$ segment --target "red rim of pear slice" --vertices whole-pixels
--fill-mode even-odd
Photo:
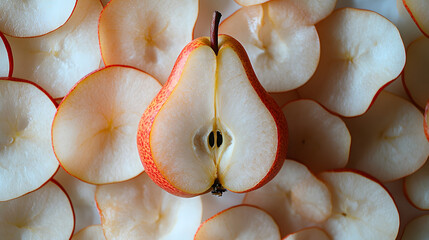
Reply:
[[[402,80],[406,91],[408,95],[413,101],[418,106],[422,109],[424,109],[429,98],[429,70],[427,64],[429,61],[429,40],[426,36],[422,36],[417,39],[410,43],[410,44],[407,48],[407,61],[402,74]]]
[[[48,2],[44,1],[25,1],[5,0],[0,2],[0,22],[0,31],[10,36],[19,37],[34,37],[44,35],[57,29],[66,23],[73,13],[78,1],[76,0],[69,0]]]
[[[343,120],[339,117],[328,112],[319,104],[313,100],[305,99],[293,101],[282,107],[282,109],[288,123],[289,129],[288,151],[287,156],[289,158],[297,160],[301,162],[314,172],[318,172],[331,169],[344,168],[347,164],[349,158],[351,142],[351,136],[349,131]]]
[[[331,199],[331,193],[325,184],[314,176],[306,166],[298,162],[291,160],[286,160],[279,173],[268,183],[261,188],[246,194],[244,198],[243,203],[257,206],[266,211],[274,218],[278,225],[282,236],[295,232],[307,227],[320,225],[324,221],[331,215],[332,206]]]
[[[429,153],[429,144],[425,136],[423,126],[423,114],[410,102],[389,92],[383,91],[379,95],[371,108],[365,114],[358,117],[344,119],[353,139],[352,142],[348,167],[361,170],[368,173],[383,182],[392,181],[407,176],[418,170],[427,160]]]
[[[294,233],[292,233],[283,238],[282,240],[312,240],[310,239],[319,240],[331,240],[331,238],[327,233],[326,231],[321,228],[317,227],[308,227],[310,228],[305,228]]]
[[[425,0],[402,0],[403,3],[408,12],[422,33],[427,37],[429,37],[429,16],[428,18],[429,3]]]
[[[75,84],[83,77],[89,73],[99,68],[101,57],[99,48],[97,31],[99,15],[102,9],[100,2],[96,0],[79,0],[73,13],[69,20],[61,27],[50,33],[39,37],[31,38],[17,38],[7,36],[13,53],[15,66],[13,76],[29,80],[44,88],[53,98],[63,98]],[[24,67],[16,67],[17,66],[26,66]]]
[[[245,48],[255,71],[261,84],[267,92],[283,92],[295,89],[304,84],[313,74],[316,70],[319,61],[320,51],[320,47],[318,34],[314,25],[305,23],[303,13],[298,8],[294,8],[290,1],[278,1],[272,0],[263,4],[244,7],[238,10],[222,22],[219,29],[220,33],[227,34],[237,39]]]
[[[135,239],[177,239],[178,235],[182,239],[192,239],[201,222],[202,214],[202,203],[200,197],[190,198],[183,198],[172,195],[168,193],[159,187],[144,173],[137,177],[126,182],[97,186],[95,198],[101,218],[101,223],[106,239],[122,239],[126,240]]]
[[[147,72],[164,84],[167,80],[176,59],[184,46],[193,39],[193,31],[198,14],[198,0],[175,1],[161,0],[156,1],[148,0],[112,0],[105,7],[100,15],[98,32],[99,36],[99,41],[102,57],[105,65],[120,64],[132,66]]]
[[[424,125],[424,132],[427,139],[429,142],[429,115],[428,117],[429,113],[429,100],[428,100],[425,107],[424,116],[423,127]]]
[[[280,239],[280,231],[274,219],[266,212],[258,207],[244,204],[240,205],[237,205],[222,211],[203,222],[198,229],[193,240],[202,240],[235,239],[253,239],[276,240]]]
[[[367,110],[381,89],[401,73],[405,63],[405,49],[399,32],[395,25],[379,14],[371,11],[351,8],[344,8],[336,10],[325,19],[317,24],[321,47],[321,55],[319,65],[315,73],[309,81],[302,87],[297,90],[301,97],[314,99],[331,111],[340,115],[349,117],[361,115]]]
[[[404,231],[401,238],[403,240],[422,240],[429,239],[429,227],[428,229],[429,221],[429,214],[425,214],[427,215],[422,215],[417,217],[413,219],[405,225]]]
[[[125,66],[109,66],[91,73],[76,84],[63,100],[59,106],[52,125],[52,145],[57,158],[61,165],[69,174],[86,182],[96,184],[101,184],[117,182],[127,180],[138,175],[144,170],[140,160],[135,142],[138,123],[143,113],[153,97],[157,94],[161,87],[158,81],[146,73],[134,68]]]
[[[0,231],[2,238],[11,239],[70,239],[73,233],[75,224],[75,217],[73,212],[73,208],[67,194],[60,184],[54,181],[49,181],[44,186],[37,190],[19,198],[4,202],[0,202]]]
[[[376,180],[360,172],[345,170],[335,171],[322,172],[318,176],[330,189],[332,197],[332,215],[323,224],[323,229],[334,239],[374,239],[385,240],[395,239],[398,234],[399,228],[399,215],[398,210],[394,201],[390,194],[384,186]]]
[[[105,235],[104,237],[103,229],[101,225],[90,225],[80,230],[79,232],[75,233],[71,239],[72,240],[106,240]]]
[[[0,60],[0,77],[12,77],[14,64],[13,63],[13,57],[11,49],[9,42],[3,33],[0,32],[0,37],[3,43],[0,52],[1,59]],[[7,53],[5,54],[2,53]]]
[[[404,179],[404,192],[407,199],[413,206],[421,210],[429,210],[429,201],[427,195],[429,191],[429,161],[426,162],[419,170],[412,174],[408,176]]]
[[[59,165],[52,149],[50,138],[51,132],[50,127],[56,111],[56,106],[53,100],[40,88],[32,83],[24,80],[12,78],[0,78],[0,106],[1,112],[0,129],[1,133],[0,143],[2,147],[0,158],[0,201],[6,201],[16,198],[33,191],[39,188],[48,181],[57,172]]]

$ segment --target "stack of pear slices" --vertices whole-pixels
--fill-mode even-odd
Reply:
[[[219,4],[193,0],[172,1],[126,0],[65,0],[62,5],[5,0],[0,6],[0,147],[0,236],[5,239],[134,239],[385,239],[424,239],[428,234],[425,210],[429,210],[427,195],[429,143],[428,102],[425,63],[429,57],[427,3],[420,0],[398,0],[398,7],[406,9],[400,20],[414,28],[416,39],[405,46],[400,32],[394,24],[376,12],[354,8],[340,8],[336,0],[236,0],[233,15],[223,16],[218,35],[214,29],[211,36],[202,38],[193,30],[204,16],[198,14]]]

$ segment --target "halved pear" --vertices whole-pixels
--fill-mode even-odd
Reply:
[[[7,37],[11,46],[14,58],[14,76],[32,81],[44,88],[53,98],[63,98],[69,91],[80,79],[94,70],[98,69],[101,58],[98,41],[97,29],[98,19],[102,6],[98,0],[79,0],[73,13],[69,20],[62,26],[53,32],[39,37],[31,38],[21,38]],[[49,9],[51,12],[55,9]]]
[[[243,203],[257,206],[267,211],[272,216],[279,226],[280,230],[282,236],[301,230],[302,228],[319,225],[328,218],[331,214],[332,207],[330,191],[323,182],[319,180],[302,164],[291,160],[286,160],[278,175],[271,181],[263,187],[252,192],[247,193],[243,201]]]
[[[293,5],[291,1],[286,1],[272,0],[260,5],[256,5],[242,8],[223,21],[219,30],[222,33],[231,35],[243,44],[254,67],[254,69],[262,85],[267,92],[282,92],[295,89],[302,85],[312,76],[315,71],[319,61],[320,51],[319,38],[315,26],[311,23],[305,21],[305,14]]]
[[[99,23],[99,37],[101,52],[105,65],[120,64],[132,66],[147,72],[164,84],[167,80],[175,61],[181,50],[193,37],[193,30],[198,14],[198,0],[189,0],[177,1],[159,0],[155,1],[149,0],[112,0],[104,9],[100,16]]]
[[[405,228],[401,239],[404,240],[422,240],[429,239],[429,228],[428,230],[429,222],[429,216],[428,214],[417,217],[408,223],[407,224]]]
[[[405,49],[400,34],[395,25],[382,16],[372,11],[349,8],[343,8],[335,11],[316,26],[319,34],[321,47],[321,56],[319,65],[314,75],[303,87],[299,88],[298,92],[302,98],[313,98],[331,111],[343,116],[355,116],[363,114],[369,107],[376,95],[384,85],[395,79],[401,72],[405,63]]]
[[[423,114],[410,102],[391,93],[383,91],[379,95],[372,106],[364,115],[353,118],[345,118],[344,120],[351,133],[352,139],[352,143],[349,162],[348,166],[368,173],[383,182],[396,180],[411,174],[421,167],[425,162],[429,154],[429,144],[425,136],[423,126]]]
[[[66,193],[56,181],[50,181],[40,189],[19,198],[3,202],[0,202],[0,236],[4,239],[70,239],[74,229],[74,222],[75,222],[72,205]]]
[[[419,170],[412,174],[406,177],[404,181],[404,192],[407,198],[412,205],[422,210],[429,210],[429,161],[426,162]]]
[[[126,240],[151,239],[183,239],[191,239],[200,225],[202,214],[202,205],[200,197],[190,198],[179,198],[164,191],[160,188],[143,172],[141,175],[131,180],[125,182],[113,184],[97,186],[95,197],[101,218],[101,222],[106,239],[122,239]]]
[[[241,239],[256,240],[260,239],[269,240],[280,240],[280,233],[277,225],[273,218],[266,212],[256,207],[249,205],[238,205],[225,210],[213,216],[201,224],[201,225],[195,235],[194,240],[206,240],[229,239]]]
[[[8,41],[4,34],[0,32],[0,39],[1,37],[0,46],[0,77],[12,77],[13,67],[13,58],[9,42]]]
[[[185,47],[178,59],[169,80],[145,112],[140,122],[137,140],[141,159],[149,176],[159,185],[167,191],[180,196],[195,196],[211,191],[220,195],[225,189],[235,192],[247,192],[260,187],[273,178],[280,168],[285,158],[287,139],[287,127],[285,118],[280,109],[262,87],[256,77],[244,49],[237,40],[225,35],[220,35],[217,56],[210,46],[210,40],[204,37],[194,40]]]
[[[402,2],[409,13],[421,31],[426,37],[429,37],[429,17],[427,13],[429,10],[429,2],[425,0],[403,0]]]
[[[311,227],[309,228],[305,228],[301,230],[294,233],[292,233],[286,236],[283,240],[331,240],[330,236],[322,229],[317,227]]]
[[[10,36],[23,37],[31,37],[43,35],[56,29],[63,25],[69,18],[72,14],[76,4],[77,4],[77,0],[50,1],[38,1],[32,0],[28,1],[16,0],[4,0],[0,2],[0,27],[0,31]]]
[[[110,66],[94,72],[81,80],[64,99],[59,106],[52,125],[52,146],[61,165],[68,173],[86,182],[98,184],[109,183],[127,180],[138,175],[144,170],[140,161],[135,140],[139,119],[152,99],[158,92],[161,86],[153,77],[139,70],[124,66]]]
[[[294,159],[303,163],[314,172],[345,167],[348,161],[350,152],[351,138],[350,134],[343,120],[337,116],[330,113],[313,100],[305,99],[290,102],[282,108],[287,120],[289,129],[289,145],[288,158]]]
[[[387,190],[379,183],[358,173],[349,171],[340,171],[336,172],[324,172],[318,175],[326,184],[331,191],[333,203],[332,214],[322,226],[334,240],[365,239],[391,240],[397,237],[399,226],[399,215],[395,203]]]
[[[403,83],[406,90],[412,100],[420,107],[424,109],[429,98],[429,70],[426,63],[429,61],[429,40],[426,36],[421,36],[410,44],[407,49],[407,62],[404,69],[402,77]]]
[[[105,235],[104,237],[103,229],[101,225],[91,225],[84,228],[72,236],[71,240],[106,240]]]
[[[51,134],[51,125],[56,111],[56,107],[53,101],[48,95],[35,85],[27,81],[10,78],[11,79],[0,79],[0,144],[1,148],[0,155],[0,201],[4,201],[16,198],[37,189],[49,180],[55,173],[59,166],[52,149],[50,138]]]

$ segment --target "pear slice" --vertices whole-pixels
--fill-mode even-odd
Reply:
[[[401,240],[422,240],[429,239],[429,228],[428,230],[429,222],[429,216],[428,214],[417,217],[406,224]]]
[[[0,39],[1,37],[0,46],[0,77],[12,77],[13,69],[13,58],[9,42],[8,41],[4,34],[0,32]]]
[[[412,205],[422,210],[429,210],[429,200],[428,196],[429,192],[429,161],[426,162],[419,170],[412,174],[406,177],[404,181],[404,189],[405,195]]]
[[[343,8],[335,11],[327,18],[316,25],[320,37],[321,51],[320,63],[314,75],[303,87],[299,88],[298,92],[302,98],[313,98],[331,111],[343,116],[355,116],[363,114],[369,107],[376,95],[384,85],[395,79],[401,72],[405,63],[405,49],[399,32],[395,26],[385,18],[373,11],[348,8]]]
[[[357,173],[349,171],[339,171],[337,172],[322,172],[319,176],[326,184],[331,191],[333,203],[332,214],[328,220],[324,223],[323,227],[332,238],[334,240],[369,239],[388,240],[395,239],[398,233],[399,225],[399,214],[395,203],[387,190],[377,182]]]
[[[342,119],[328,112],[314,100],[298,100],[290,102],[282,108],[289,126],[289,145],[288,158],[295,159],[303,163],[313,171],[316,172],[345,167],[348,161],[350,151],[351,137],[346,125]]]
[[[200,225],[202,214],[202,203],[200,197],[190,198],[182,198],[174,196],[164,191],[160,188],[144,173],[139,176],[129,181],[114,184],[97,186],[95,197],[101,218],[101,222],[106,239],[122,239],[126,240],[143,239],[179,239],[191,239]]]
[[[331,240],[330,236],[322,229],[317,227],[311,227],[309,228],[305,228],[301,230],[294,233],[292,233],[286,236],[283,240]]]
[[[62,26],[53,32],[39,37],[31,38],[21,38],[7,37],[11,46],[14,58],[14,76],[32,81],[44,88],[54,99],[64,97],[68,92],[80,79],[94,70],[98,69],[101,58],[98,42],[97,29],[98,19],[102,6],[98,0],[79,0],[73,13],[69,20]]]
[[[239,205],[227,209],[213,216],[201,224],[201,225],[195,235],[194,240],[206,240],[229,239],[241,239],[256,240],[260,239],[269,240],[280,240],[280,233],[277,225],[273,218],[266,212],[260,209],[250,205]]]
[[[132,66],[147,72],[164,84],[167,80],[175,61],[181,50],[193,37],[193,30],[198,14],[198,0],[185,0],[179,1],[159,0],[155,1],[149,0],[112,0],[104,9],[100,16],[99,25],[99,38],[102,57],[106,66],[114,64],[122,64]]]
[[[404,69],[402,77],[403,83],[406,90],[412,100],[420,107],[424,109],[429,98],[429,70],[426,63],[429,61],[429,40],[427,37],[421,36],[410,44],[407,49],[407,62]]]
[[[286,153],[287,135],[286,121],[280,109],[259,84],[244,50],[238,41],[226,35],[219,35],[219,50],[217,56],[211,46],[208,38],[198,38],[187,45],[179,57],[168,81],[141,118],[137,140],[141,159],[149,176],[159,185],[171,193],[181,196],[195,196],[211,191],[220,195],[225,189],[239,193],[253,190],[260,187],[274,177],[281,167]]]
[[[56,111],[56,107],[52,99],[39,88],[33,84],[27,81],[9,78],[10,80],[0,79],[0,144],[1,148],[0,155],[0,201],[4,201],[16,198],[37,189],[49,180],[55,173],[59,166],[51,146],[51,125]]]
[[[59,106],[52,125],[52,146],[61,165],[68,173],[88,183],[101,184],[122,181],[135,177],[143,171],[143,167],[140,161],[135,140],[139,119],[152,99],[158,92],[161,86],[153,77],[139,70],[130,67],[120,66],[110,66],[97,71],[82,79],[63,100]]]
[[[298,231],[303,228],[307,227],[320,225],[324,221],[331,215],[332,206],[331,197],[329,190],[324,183],[319,180],[303,165],[295,161],[290,160],[286,160],[282,168],[276,177],[263,187],[254,191],[247,193],[244,198],[243,203],[257,206],[267,211],[275,220],[278,224],[282,236]]]
[[[418,27],[421,31],[426,37],[429,37],[429,17],[427,13],[429,9],[429,2],[424,0],[402,0],[403,3],[405,7]]]
[[[379,95],[373,105],[364,115],[354,118],[348,118],[344,119],[353,139],[351,149],[349,162],[348,166],[368,173],[383,182],[396,180],[411,174],[421,167],[425,162],[429,154],[429,144],[425,136],[423,126],[423,114],[411,103],[406,100],[388,92],[383,91]]]
[[[0,2],[0,27],[0,31],[10,36],[23,37],[31,37],[43,35],[56,29],[65,24],[72,14],[78,0],[48,1],[38,1],[32,0],[28,1],[16,0],[4,0]]]
[[[104,237],[103,229],[101,225],[91,225],[84,228],[72,236],[71,240],[106,240],[105,235]]]
[[[265,90],[269,92],[282,92],[295,89],[304,84],[312,75],[315,71],[319,61],[320,51],[319,38],[317,32],[313,23],[309,24],[305,22],[305,15],[289,1],[284,1],[272,0],[261,5],[257,5],[241,8],[221,23],[219,31],[222,33],[231,35],[243,44],[254,67],[254,69]]]
[[[50,181],[40,189],[19,198],[3,202],[0,202],[0,236],[4,239],[70,239],[74,229],[74,223],[75,221],[72,206],[67,195],[60,185],[53,181]]]
[[[233,0],[237,3],[242,6],[249,6],[254,5],[261,4],[265,2],[267,2],[270,0]]]

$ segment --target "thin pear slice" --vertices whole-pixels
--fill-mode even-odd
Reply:
[[[412,174],[406,177],[404,181],[404,191],[407,198],[413,206],[423,210],[429,210],[429,197],[428,199],[429,193],[429,161],[426,162],[419,170]]]
[[[422,36],[410,44],[407,49],[407,62],[404,69],[402,77],[403,82],[406,90],[412,100],[420,107],[424,109],[429,98],[429,68],[426,66],[429,61],[429,38]]]
[[[349,8],[343,8],[335,11],[317,25],[321,47],[321,56],[319,65],[315,73],[309,81],[302,87],[297,90],[302,98],[313,98],[331,111],[343,116],[355,116],[363,114],[369,107],[374,98],[383,86],[396,78],[401,72],[405,63],[405,49],[400,35],[395,25],[382,16],[372,11]]]
[[[23,37],[31,37],[43,35],[56,29],[65,24],[72,14],[78,0],[48,1],[40,1],[32,0],[28,1],[16,0],[4,0],[0,2],[0,27],[0,31],[10,36]]]
[[[104,9],[100,16],[99,25],[99,38],[102,57],[106,66],[114,64],[121,64],[133,66],[147,72],[164,84],[167,80],[175,61],[181,50],[193,37],[193,30],[198,14],[198,0],[187,0],[179,1],[159,0],[155,1],[149,0],[112,0]]]
[[[407,223],[407,225],[406,225],[401,239],[404,240],[424,240],[429,239],[429,227],[428,229],[429,223],[429,215],[423,215],[418,217]]]
[[[0,155],[0,201],[4,201],[19,197],[38,188],[48,181],[55,173],[59,166],[51,146],[51,125],[56,111],[56,107],[52,99],[39,88],[30,82],[11,78],[10,80],[0,79],[0,144],[1,148]]]
[[[106,239],[122,239],[126,240],[143,239],[179,239],[192,239],[201,221],[202,213],[202,203],[200,197],[190,198],[179,198],[164,191],[160,188],[143,172],[140,176],[128,181],[114,184],[97,186],[95,197],[101,217],[101,222]]]
[[[244,46],[254,67],[254,69],[262,85],[267,92],[283,92],[297,88],[305,83],[312,75],[315,71],[319,61],[320,49],[318,34],[313,24],[307,24],[303,21],[304,15],[288,1],[283,1],[273,0],[260,5],[256,5],[242,8],[237,11],[221,23],[219,31],[222,33],[231,35],[241,42]]]
[[[286,236],[283,240],[331,240],[330,236],[322,229],[317,227],[309,227],[311,228],[306,228],[294,233],[292,233]]]
[[[286,120],[280,109],[259,84],[244,50],[238,41],[226,35],[219,35],[219,53],[215,55],[208,38],[198,38],[187,45],[179,57],[168,81],[141,118],[137,140],[141,159],[149,176],[159,185],[171,193],[181,196],[194,196],[218,189],[219,184],[232,192],[244,192],[254,190],[269,181],[278,172],[286,154],[287,134]],[[222,135],[221,145],[215,141],[210,145],[210,135],[215,135]]]
[[[25,239],[70,239],[74,229],[74,223],[75,221],[72,206],[68,197],[64,190],[55,181],[50,181],[41,188],[34,192],[16,199],[4,202],[0,202],[0,235],[4,240]]]
[[[135,140],[139,119],[152,99],[158,92],[161,86],[153,77],[139,70],[130,67],[120,66],[110,66],[97,71],[82,79],[63,100],[59,107],[52,125],[52,144],[56,155],[62,167],[70,174],[86,182],[98,184],[109,183],[127,180],[138,175],[144,170],[140,161]]]
[[[194,240],[206,240],[229,239],[241,239],[256,240],[260,239],[269,240],[280,240],[280,233],[277,225],[273,218],[266,212],[260,209],[250,205],[239,205],[225,210],[215,215],[202,223],[195,235]]]
[[[265,2],[267,2],[270,0],[233,0],[237,3],[242,6],[249,6],[254,5],[261,4]]]
[[[84,228],[72,236],[71,240],[106,240],[105,235],[104,237],[103,229],[101,225],[91,225]]]
[[[328,218],[331,214],[332,205],[331,200],[331,195],[325,184],[319,180],[302,164],[291,160],[286,160],[282,168],[275,178],[263,187],[254,191],[247,193],[243,201],[243,203],[257,206],[267,211],[275,220],[278,223],[282,236],[295,232],[306,227],[318,225]]]
[[[395,239],[398,233],[399,225],[399,214],[396,205],[392,198],[384,187],[378,183],[358,173],[347,171],[340,171],[336,172],[322,172],[319,176],[326,184],[331,191],[333,208],[331,217],[325,222],[323,227],[334,240],[369,239],[388,240]]]
[[[12,77],[13,69],[13,58],[9,42],[8,41],[4,34],[0,32],[0,39],[1,37],[0,46],[0,77]]]
[[[429,153],[429,145],[424,133],[423,124],[423,115],[412,103],[393,94],[383,91],[379,95],[373,105],[364,115],[354,118],[348,118],[344,119],[353,139],[351,149],[349,162],[348,166],[368,173],[383,182],[390,181],[404,177],[413,173],[423,165],[428,157]]]
[[[427,37],[429,37],[429,17],[427,13],[428,13],[429,9],[429,2],[425,0],[404,0],[402,1],[405,7],[423,34]]]
[[[53,98],[63,98],[68,92],[80,79],[94,70],[98,69],[101,58],[98,42],[97,27],[99,15],[103,7],[98,0],[79,0],[73,13],[69,20],[62,27],[51,33],[35,38],[20,38],[8,37],[13,52],[15,69],[14,70],[14,76],[32,81],[44,88]]]
[[[295,159],[303,163],[314,172],[345,167],[348,161],[350,151],[351,137],[346,125],[342,119],[328,112],[321,106],[313,100],[297,100],[289,103],[282,108],[289,126],[289,145],[288,158]]]

